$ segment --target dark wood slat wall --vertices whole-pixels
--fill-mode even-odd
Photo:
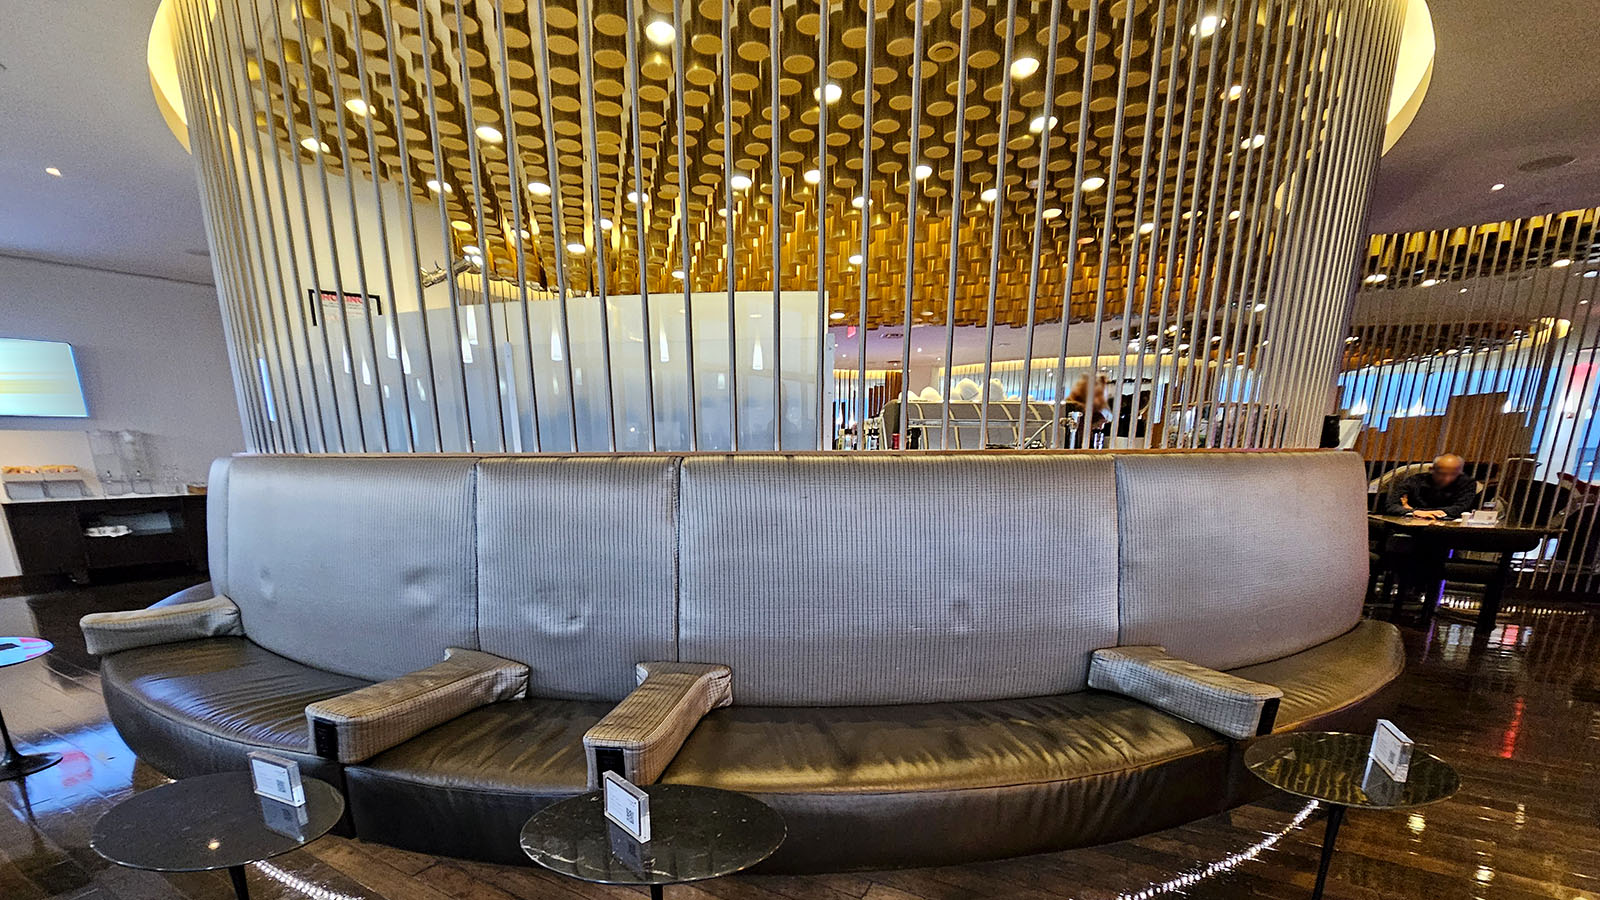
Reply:
[[[1475,644],[1472,626],[1446,616],[1427,629],[1407,628],[1408,669],[1399,686],[1398,722],[1461,770],[1464,788],[1452,801],[1411,813],[1354,813],[1344,824],[1327,894],[1334,899],[1477,898],[1484,900],[1573,900],[1600,897],[1600,607],[1533,605],[1515,601],[1496,629]],[[0,671],[0,698],[19,742],[66,753],[63,764],[20,783],[0,783],[0,899],[25,900],[224,900],[232,895],[225,875],[161,875],[112,867],[87,848],[95,818],[120,798],[163,780],[132,756],[106,720],[93,659],[85,654],[74,623],[84,612],[144,605],[188,584],[186,578],[0,599],[0,632],[32,627],[59,645],[44,661]],[[984,864],[810,877],[745,876],[668,889],[676,900],[975,900],[979,898],[1116,898],[1237,852],[1285,826],[1302,804],[1277,795],[1221,816],[1107,846]],[[275,862],[278,881],[254,867],[249,880],[258,900],[567,900],[642,897],[630,889],[576,883],[535,868],[466,863],[337,838],[327,838]],[[1228,874],[1185,888],[1188,898],[1304,898],[1309,892],[1323,826],[1320,814],[1272,848]],[[1446,607],[1468,602],[1449,596]]]

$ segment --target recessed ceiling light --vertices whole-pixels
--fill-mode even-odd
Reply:
[[[803,176],[804,181],[808,184],[815,185],[819,183],[821,178],[820,170],[813,168],[805,172]]]
[[[1381,283],[1387,280],[1388,277],[1386,273],[1379,272],[1367,276],[1364,280],[1368,283],[1374,284]]]
[[[857,209],[862,209],[865,205],[865,200],[863,196],[858,196],[852,199],[852,206]]]
[[[847,261],[852,265],[858,266],[862,263],[863,259],[860,254],[852,254]]]
[[[814,99],[820,100],[825,94],[827,103],[832,104],[842,99],[843,91],[839,85],[829,82],[823,88],[814,89],[813,93]]]
[[[924,164],[918,164],[914,170],[914,176],[916,180],[924,180],[928,178],[933,174],[933,170],[931,166]]]
[[[1261,302],[1254,305],[1253,310],[1255,312],[1261,312],[1266,310],[1267,306],[1266,302]]]
[[[641,195],[636,191],[630,191],[625,195],[627,202],[634,204],[638,204]]]
[[[1258,149],[1264,146],[1267,141],[1266,135],[1262,134],[1257,134],[1251,138],[1248,138],[1242,141],[1240,145],[1241,149],[1249,150]]]
[[[320,142],[313,137],[308,136],[299,142],[301,147],[311,152],[315,153],[319,152],[324,154],[330,152],[330,146],[325,142]]]
[[[1042,115],[1033,119],[1030,123],[1029,130],[1034,133],[1040,133],[1045,130],[1045,119]],[[1058,123],[1058,118],[1052,115],[1049,119],[1049,126],[1052,130]]]
[[[1468,292],[1468,288],[1463,287],[1458,290],[1459,294],[1464,294]]]
[[[684,280],[686,276],[684,271],[680,269],[676,269],[671,272],[671,276],[675,279],[680,280]]]
[[[1106,181],[1102,176],[1089,176],[1081,182],[1082,188],[1087,191],[1092,191],[1100,189],[1105,185]]]
[[[1503,183],[1496,183],[1490,186],[1490,192],[1496,192],[1504,189],[1507,186]]]
[[[1209,37],[1226,25],[1227,19],[1214,14],[1208,14],[1199,19],[1197,23],[1189,28],[1189,33],[1193,36],[1204,38]]]
[[[580,242],[571,242],[567,244],[566,249],[571,253],[575,255],[582,255],[586,252],[586,248],[584,244]]]
[[[747,175],[740,173],[736,173],[730,179],[730,186],[735,190],[744,190],[750,187],[753,183],[752,179]]]
[[[481,249],[474,245],[465,245],[462,249],[464,254],[471,255],[481,255]]]
[[[1015,59],[1010,66],[1010,75],[1016,79],[1025,79],[1035,73],[1040,67],[1040,63],[1036,58],[1029,56],[1022,56]]]
[[[658,46],[668,46],[672,44],[676,35],[676,31],[670,22],[663,20],[656,20],[649,23],[645,29],[645,35],[650,41]]]
[[[1243,86],[1239,84],[1234,84],[1229,89],[1227,95],[1228,99],[1233,100],[1238,99],[1243,94]]]
[[[609,218],[601,218],[598,223],[602,231],[609,231],[614,227],[614,223]]]
[[[549,185],[538,181],[533,181],[528,184],[527,189],[530,194],[541,197],[548,196],[552,193]]]
[[[502,132],[498,129],[490,125],[485,124],[475,127],[475,133],[479,139],[485,142],[493,144],[499,144],[504,140]]]
[[[453,193],[453,188],[449,183],[440,181],[436,179],[430,179],[425,183],[429,190],[435,193],[441,193],[449,194]]]
[[[845,313],[841,311],[834,311],[829,314],[829,319],[836,321],[845,318]]]
[[[1556,268],[1564,268],[1572,265],[1572,260],[1568,258],[1560,258],[1555,260],[1551,263],[1551,267]]]
[[[44,171],[49,175],[59,178],[63,177],[60,169],[51,165],[50,167],[46,167]]]
[[[531,234],[528,230],[524,229],[519,229],[518,232],[519,237],[523,240],[528,240],[531,238]]]
[[[451,222],[451,227],[456,230],[464,232],[472,230],[472,225],[466,221],[460,220],[455,220]]]
[[[1055,207],[1044,209],[1043,218],[1047,220],[1057,218],[1063,214],[1063,210]]]
[[[1233,210],[1229,212],[1227,218],[1231,221],[1236,220],[1240,218],[1243,213],[1239,210]]]
[[[1439,279],[1430,277],[1420,282],[1420,286],[1425,288],[1434,286],[1440,283]]]
[[[370,108],[364,100],[358,97],[354,97],[346,101],[344,105],[351,113],[357,116],[364,117],[368,116],[370,112]]]
[[[998,195],[996,189],[991,187],[983,190],[980,195],[980,199],[984,202],[991,203],[995,201]]]
[[[1138,230],[1140,234],[1149,234],[1153,232],[1156,226],[1154,222],[1148,222],[1141,224]]]

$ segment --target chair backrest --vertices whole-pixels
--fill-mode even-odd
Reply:
[[[1359,621],[1368,572],[1367,526],[1364,507],[1365,477],[1359,456],[1337,451],[1249,453],[1219,452],[1118,455],[1116,462],[1120,533],[1120,644],[1160,644],[1174,655],[1216,669],[1228,669],[1279,658],[1340,635]]]
[[[275,653],[330,671],[377,680],[431,665],[451,646],[479,649],[529,664],[533,695],[558,698],[619,699],[632,688],[634,663],[660,659],[731,665],[736,703],[771,705],[858,705],[1020,697],[1082,690],[1091,651],[1118,644],[1164,644],[1173,654],[1223,670],[1285,656],[1332,638],[1356,624],[1366,580],[1363,467],[1353,453],[1321,452],[1092,454],[1051,452],[555,456],[240,456],[214,467],[209,504],[213,581],[240,606],[247,636]]]
[[[841,705],[1019,697],[1079,690],[1084,686],[1091,651],[1116,643],[1116,508],[1111,458],[1058,454],[995,453],[962,455],[924,454],[747,455],[690,458],[683,465],[681,494],[679,650],[683,660],[729,664],[736,702],[778,705]]]

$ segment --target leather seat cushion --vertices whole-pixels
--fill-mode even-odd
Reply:
[[[509,863],[527,863],[518,841],[523,824],[539,808],[587,791],[587,770],[581,736],[614,706],[610,702],[535,699],[491,704],[428,731],[361,764],[346,767],[347,799],[356,831],[363,839],[417,851]]]
[[[101,661],[102,686],[110,716],[124,739],[137,754],[166,775],[180,777],[245,769],[245,753],[265,749],[298,761],[305,773],[341,785],[339,767],[310,753],[304,709],[307,704],[365,687],[366,681],[319,670],[272,653],[241,637],[220,637],[131,649],[110,655]]]
[[[1122,697],[1092,691],[1029,699],[851,708],[732,707],[712,712],[699,725],[660,780],[713,786],[750,793],[781,811],[790,834],[766,870],[787,871],[935,864],[1015,855],[1106,841],[1162,828],[1220,809],[1218,786],[1228,770],[1228,747],[1209,731]]]
[[[1344,634],[1322,644],[1281,659],[1236,669],[1231,673],[1247,679],[1275,685],[1285,691],[1273,730],[1333,730],[1370,728],[1374,717],[1370,701],[1403,672],[1404,649],[1398,629],[1393,624],[1367,619]]]

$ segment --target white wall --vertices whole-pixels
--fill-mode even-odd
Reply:
[[[241,450],[244,445],[216,295],[213,287],[0,255],[0,336],[66,341],[74,345],[89,412],[88,419],[0,417],[0,431],[52,431],[135,430],[150,434],[150,449],[158,465],[175,467],[181,481],[205,481],[212,459]],[[7,540],[0,540],[0,577],[17,574]]]

